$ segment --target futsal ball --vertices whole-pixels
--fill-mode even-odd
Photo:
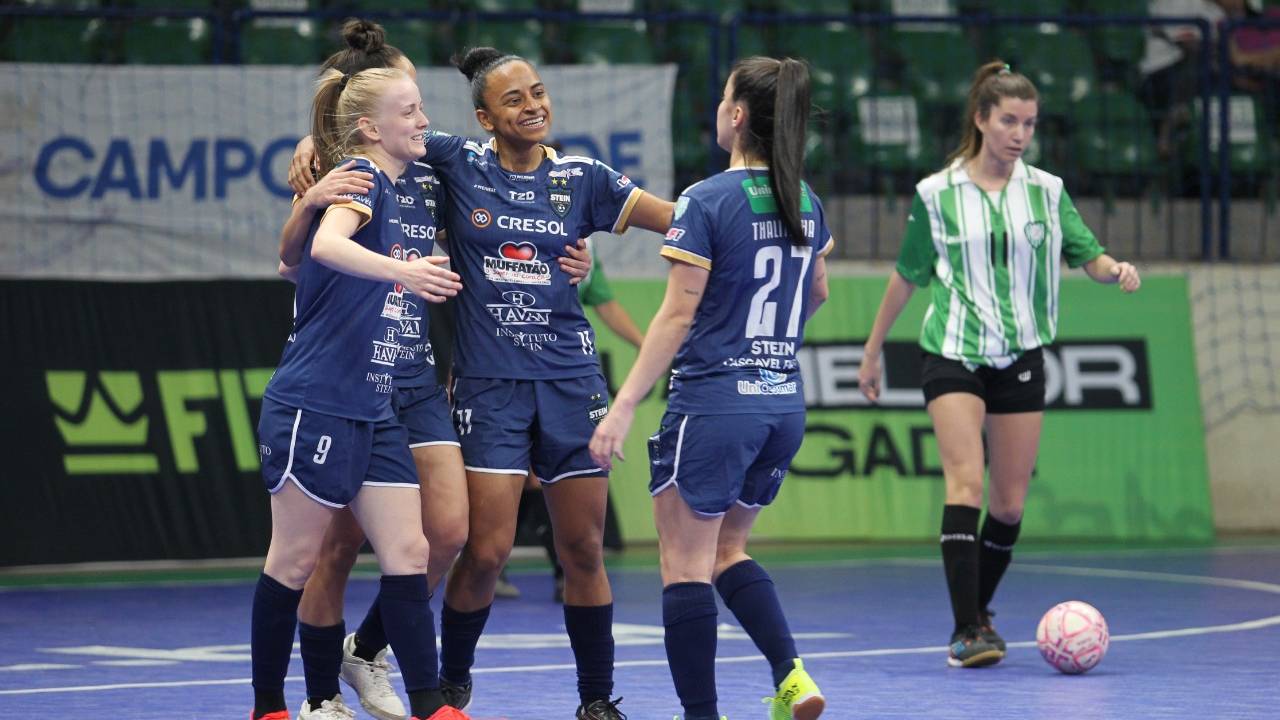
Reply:
[[[1100,612],[1089,604],[1079,601],[1067,601],[1054,606],[1042,617],[1036,632],[1037,645],[1045,661],[1058,670],[1067,674],[1078,674],[1086,672],[1098,664],[1106,653],[1109,643],[1109,634],[1106,621]]]

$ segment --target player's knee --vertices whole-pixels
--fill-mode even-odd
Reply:
[[[557,540],[556,547],[559,559],[566,572],[591,573],[599,570],[603,564],[603,551],[602,538],[597,535],[592,534],[567,539],[563,541]]]
[[[502,545],[490,543],[478,543],[472,542],[467,544],[462,556],[468,570],[478,576],[496,578],[507,562],[512,548],[508,545]]]
[[[447,557],[451,560],[458,555],[467,540],[467,530],[465,521],[458,525],[434,529],[429,541],[431,546],[431,552],[438,557]]]
[[[946,503],[964,505],[974,507],[981,507],[983,495],[981,467],[975,472],[959,472],[947,478],[946,497]]]
[[[426,572],[430,547],[425,537],[419,533],[387,542],[383,548],[376,548],[380,564],[384,572],[390,574],[421,574]]]
[[[331,538],[327,536],[322,545],[317,562],[317,567],[343,575],[347,574],[354,567],[363,544],[363,538],[356,540],[348,538]]]

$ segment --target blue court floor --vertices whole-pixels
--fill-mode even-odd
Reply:
[[[797,559],[767,563],[776,581],[807,665],[829,700],[825,718],[1280,718],[1280,545],[1273,544],[1178,550],[1070,550],[1019,553],[993,606],[1011,651],[1002,665],[980,670],[948,669],[944,660],[950,621],[939,560],[920,550],[897,557]],[[120,720],[247,717],[250,703],[248,625],[252,586],[249,572],[233,579],[0,588],[0,718],[111,718]],[[551,581],[544,569],[531,568],[511,574],[525,597],[497,602],[478,654],[472,715],[478,719],[569,720],[576,704],[573,667],[559,606],[551,603]],[[630,720],[668,720],[679,711],[664,657],[657,572],[647,563],[626,562],[611,572],[616,599],[617,693]],[[1041,612],[1066,599],[1084,599],[1105,613],[1113,637],[1110,651],[1099,667],[1085,676],[1061,676],[1041,660],[1032,639]],[[752,644],[722,608],[718,673],[721,712],[733,720],[764,717],[770,673]],[[348,592],[348,625],[357,625],[377,585],[373,576],[354,578]],[[300,662],[295,659],[286,689],[294,709],[303,698]]]

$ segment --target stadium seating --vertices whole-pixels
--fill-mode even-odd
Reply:
[[[998,53],[1017,70],[1031,79],[1036,85],[1041,97],[1041,114],[1061,115],[1070,113],[1073,103],[1079,102],[1096,90],[1097,82],[1092,54],[1086,41],[1080,34],[1068,29],[1060,29],[1056,32],[1045,32],[1041,29],[1027,29],[1007,30],[998,41]]]
[[[574,52],[577,62],[585,64],[650,64],[656,61],[652,42],[646,31],[647,27],[645,21],[597,21],[589,23],[575,23],[570,33],[570,46]]]
[[[1071,138],[1072,155],[1078,159],[1081,169],[1094,176],[1112,176],[1149,177],[1159,171],[1157,150],[1150,120],[1146,110],[1131,94],[1114,89],[1108,89],[1087,96],[1072,106],[1073,132]]]

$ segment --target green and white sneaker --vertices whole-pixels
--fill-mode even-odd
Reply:
[[[814,720],[820,716],[825,708],[825,699],[814,681],[804,669],[802,661],[798,658],[794,660],[794,669],[787,675],[774,696],[763,700],[770,705],[770,720]]]

